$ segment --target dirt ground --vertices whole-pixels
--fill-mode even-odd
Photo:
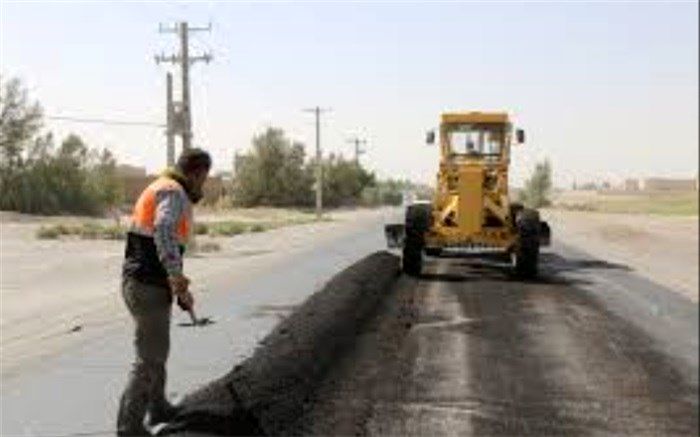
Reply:
[[[58,240],[39,240],[34,234],[42,224],[71,221],[82,222],[87,219],[79,217],[36,217],[2,212],[0,226],[0,342],[2,375],[10,374],[61,349],[74,340],[72,335],[88,327],[91,333],[119,324],[128,316],[123,307],[119,293],[120,274],[124,245],[123,241],[82,240],[78,239]],[[286,227],[266,232],[211,239],[222,247],[219,251],[191,256],[186,261],[185,271],[193,280],[195,296],[223,283],[246,281],[283,258],[345,234],[388,213],[384,210],[359,210],[330,213],[332,221]],[[206,220],[220,219],[215,213],[206,212]],[[198,237],[198,243],[206,242],[209,237]],[[265,218],[266,211],[255,212]],[[229,219],[226,214],[221,219]]]
[[[642,191],[634,192],[615,190],[600,191],[582,190],[572,191],[568,190],[554,193],[552,201],[555,207],[561,209],[579,211],[592,211],[606,213],[651,214],[665,216],[698,216],[698,191]]]
[[[602,259],[627,265],[641,275],[670,288],[697,302],[698,298],[699,257],[698,252],[698,217],[678,217],[636,214],[610,214],[591,212],[567,211],[550,209],[543,211],[543,215],[550,223],[554,240],[575,246]]]

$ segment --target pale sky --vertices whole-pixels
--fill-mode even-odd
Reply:
[[[313,118],[301,109],[317,105],[333,109],[322,120],[323,150],[351,154],[352,146],[345,141],[357,133],[369,140],[363,162],[381,176],[403,177],[433,183],[437,166],[437,148],[424,145],[424,132],[437,125],[441,111],[502,110],[510,112],[516,124],[527,131],[529,143],[516,150],[511,174],[514,185],[519,185],[539,159],[550,157],[557,185],[568,186],[573,180],[616,179],[651,175],[694,177],[698,170],[698,2],[501,3],[369,2],[338,3],[112,2],[0,2],[0,74],[20,77],[50,115],[164,122],[165,76],[168,66],[154,64],[153,54],[178,51],[174,34],[158,34],[158,25],[187,20],[193,25],[213,24],[213,32],[192,34],[192,52],[212,51],[214,63],[194,65],[191,73],[195,143],[213,152],[217,169],[229,170],[234,150],[245,151],[253,135],[270,125],[284,128],[291,138],[305,143],[310,154],[314,146]],[[165,137],[159,129],[79,124],[47,120],[46,127],[60,136],[75,131],[93,146],[110,147],[120,161],[157,170],[165,164]]]

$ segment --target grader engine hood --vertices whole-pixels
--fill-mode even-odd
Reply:
[[[460,228],[464,229],[466,233],[475,233],[481,230],[483,218],[483,209],[482,205],[483,193],[483,167],[461,167],[458,173],[458,191],[460,194],[458,200],[457,220]]]
[[[483,210],[482,206],[484,169],[479,166],[466,166],[461,168],[457,171],[456,188],[456,194],[450,194],[449,199],[445,206],[439,213],[440,223],[445,226],[451,226],[455,225],[467,233],[476,233],[480,231],[483,219]]]

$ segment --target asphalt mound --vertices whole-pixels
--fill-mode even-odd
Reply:
[[[181,414],[159,434],[260,435],[284,435],[293,432],[294,426],[304,415],[305,407],[313,402],[315,392],[324,376],[347,348],[352,345],[363,324],[368,320],[399,273],[399,258],[387,252],[377,252],[359,261],[333,277],[323,288],[312,295],[263,339],[252,356],[235,367],[231,372],[183,398]]]

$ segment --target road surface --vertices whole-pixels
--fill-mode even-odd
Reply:
[[[401,278],[372,323],[359,334],[356,346],[340,361],[319,389],[319,396],[299,428],[303,434],[330,435],[535,435],[698,435],[697,336],[697,306],[674,293],[629,273],[625,266],[603,262],[561,245],[543,255],[543,275],[535,282],[513,281],[498,261],[464,257],[430,259],[421,278]]]
[[[177,323],[189,321],[187,315],[174,309],[169,365],[168,396],[175,400],[199,386],[226,373],[236,364],[252,353],[258,342],[287,314],[337,272],[364,256],[384,247],[382,226],[387,216],[382,210],[342,215],[334,222],[287,227],[263,233],[244,235],[231,239],[221,252],[185,259],[186,271],[193,279],[198,315],[211,317],[216,324],[195,328],[180,327]],[[38,436],[113,435],[118,400],[124,386],[132,357],[132,325],[118,295],[116,283],[105,287],[95,283],[94,287],[112,302],[113,315],[107,324],[87,320],[80,331],[50,331],[45,338],[51,342],[60,342],[61,350],[34,362],[23,361],[19,370],[3,375],[0,391],[0,436]],[[97,255],[87,252],[83,274],[87,281],[107,267],[94,265],[93,257],[112,261],[109,278],[116,281],[124,243],[107,251],[103,249]],[[38,310],[34,317],[40,318],[45,314]],[[81,242],[67,242],[66,248]],[[62,336],[74,339],[65,342]],[[68,279],[75,281],[75,274]]]
[[[514,282],[500,262],[463,256],[428,259],[424,276],[417,278],[399,277],[351,349],[342,355],[318,386],[317,393],[293,431],[304,434],[359,435],[527,435],[559,434],[698,435],[698,305],[676,293],[638,276],[626,266],[592,258],[570,247],[558,245],[543,254],[543,276],[536,282]],[[319,235],[317,244],[292,244],[283,257],[273,250],[248,253],[245,265],[250,273],[217,271],[199,300],[200,315],[213,317],[216,323],[205,328],[174,328],[170,365],[169,396],[174,399],[225,373],[253,351],[257,342],[286,314],[338,270],[383,246],[381,227],[384,217],[376,215],[328,236]],[[118,397],[123,387],[131,354],[129,321],[125,319],[94,336],[84,331],[85,339],[12,378],[2,378],[2,436],[45,436],[112,435]],[[283,234],[292,243],[296,234]],[[179,314],[174,324],[187,318]]]

